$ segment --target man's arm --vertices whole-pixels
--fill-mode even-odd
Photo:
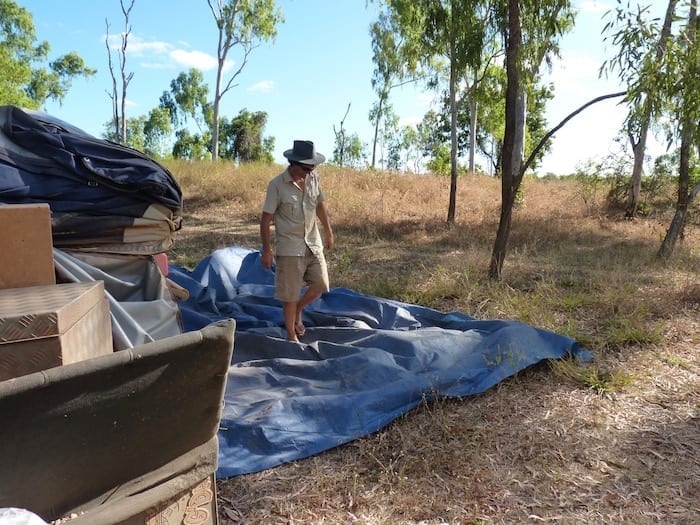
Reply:
[[[260,235],[263,249],[261,258],[261,262],[264,267],[268,269],[272,267],[274,255],[272,250],[271,239],[270,226],[273,218],[273,214],[262,212],[262,215],[260,223]]]
[[[334,243],[334,237],[327,210],[325,206],[323,201],[317,204],[316,209],[316,214],[318,218],[321,222],[323,226],[325,234],[325,246],[326,250],[332,250]]]

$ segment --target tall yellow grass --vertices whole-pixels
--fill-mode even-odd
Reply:
[[[576,180],[524,180],[521,201],[515,211],[502,281],[488,281],[487,271],[500,214],[500,179],[479,175],[462,175],[458,182],[456,223],[451,229],[446,223],[449,193],[449,178],[432,175],[409,175],[347,169],[322,164],[319,169],[336,238],[336,247],[328,256],[332,285],[439,309],[460,311],[479,318],[512,318],[575,336],[591,347],[610,348],[657,340],[664,331],[662,320],[686,303],[696,308],[700,299],[698,271],[700,264],[700,229],[696,218],[687,225],[684,239],[668,262],[657,259],[656,253],[674,210],[670,209],[652,219],[624,220],[584,201]],[[167,164],[184,190],[184,226],[173,251],[173,262],[190,268],[215,249],[233,245],[259,248],[258,222],[267,182],[285,168],[280,165],[176,162]]]

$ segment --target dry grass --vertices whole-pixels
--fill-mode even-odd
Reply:
[[[518,524],[523,523],[592,524],[696,524],[700,519],[700,234],[698,205],[672,260],[660,262],[655,255],[673,211],[656,209],[653,219],[626,221],[605,215],[600,205],[584,202],[574,181],[525,181],[523,202],[515,213],[502,282],[488,282],[486,272],[499,217],[499,180],[468,176],[460,178],[456,227],[445,227],[449,183],[445,178],[356,172],[323,166],[321,170],[338,246],[328,257],[333,285],[436,308],[461,311],[475,317],[516,319],[575,337],[596,354],[595,363],[585,366],[564,362],[537,365],[475,397],[428,402],[377,433],[322,454],[258,473],[218,481],[221,524]],[[185,222],[172,255],[175,263],[190,267],[214,249],[229,245],[258,246],[258,218],[266,183],[280,167],[181,164],[170,166],[185,190]]]

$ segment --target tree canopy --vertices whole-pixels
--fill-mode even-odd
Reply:
[[[0,72],[0,104],[10,104],[33,109],[41,109],[47,100],[62,101],[71,87],[73,78],[95,75],[96,70],[86,66],[83,60],[75,51],[49,61],[50,45],[45,41],[38,41],[31,13],[11,0],[0,0]]]

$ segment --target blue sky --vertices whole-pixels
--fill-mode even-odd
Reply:
[[[330,157],[334,146],[334,134],[350,103],[345,129],[358,134],[363,142],[369,143],[373,133],[367,116],[375,98],[370,82],[373,69],[369,24],[376,19],[376,5],[362,0],[277,0],[286,21],[278,27],[278,38],[255,49],[234,87],[222,100],[222,114],[234,118],[242,108],[269,113],[265,134],[276,138],[275,159],[283,163],[282,153],[297,138],[314,140],[318,150]],[[130,18],[131,32],[127,52],[127,71],[134,74],[127,93],[127,116],[143,115],[158,104],[159,98],[178,74],[192,67],[202,70],[213,94],[216,65],[217,31],[206,0],[136,0]],[[46,111],[95,135],[101,135],[111,115],[111,82],[105,44],[106,19],[114,36],[123,30],[124,20],[118,0],[18,0],[32,14],[39,39],[51,43],[51,59],[74,49],[99,73],[89,80],[77,79],[62,104],[48,103]],[[575,31],[562,40],[562,60],[556,62],[551,77],[557,93],[547,112],[551,127],[576,108],[596,96],[618,90],[617,82],[598,79],[598,70],[606,53],[601,36],[602,14],[612,6],[612,2],[574,2],[579,12]],[[604,102],[574,119],[556,135],[552,148],[540,171],[569,172],[588,158],[600,157],[616,147],[611,143],[624,117],[624,111],[614,101]],[[416,86],[393,90],[392,103],[403,123],[415,123],[430,108],[430,96]],[[235,48],[230,57],[236,63],[241,57]]]

